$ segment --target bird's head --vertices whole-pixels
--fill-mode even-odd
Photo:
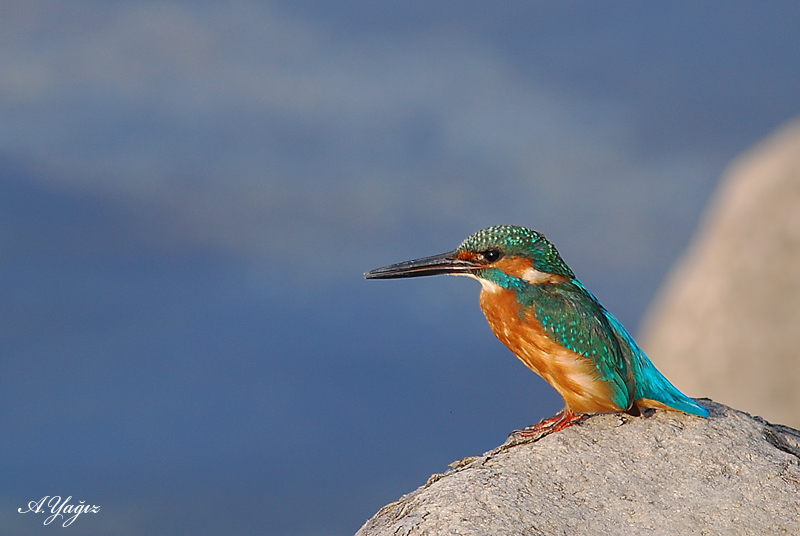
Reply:
[[[541,233],[519,226],[500,225],[487,228],[472,234],[454,250],[446,253],[399,263],[364,273],[366,279],[399,278],[444,274],[469,276],[478,279],[486,290],[495,290],[499,287],[515,291],[522,285],[555,282],[574,278],[574,274],[564,262],[556,249]]]

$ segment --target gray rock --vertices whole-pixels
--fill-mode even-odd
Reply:
[[[456,535],[691,535],[723,535],[800,534],[800,431],[768,422],[706,399],[702,401],[712,413],[708,420],[675,412],[657,411],[645,418],[614,414],[596,415],[581,424],[532,442],[509,441],[484,455],[455,462],[446,473],[432,476],[425,485],[384,507],[357,532],[357,536]]]
[[[800,429],[800,231],[800,120],[789,124],[733,162],[723,178],[704,216],[704,220],[679,264],[674,269],[645,317],[639,342],[662,373],[689,395],[705,396]]]

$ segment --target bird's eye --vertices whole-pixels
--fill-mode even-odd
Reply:
[[[483,252],[483,257],[489,262],[494,262],[500,259],[502,255],[501,251],[495,248],[491,248]]]

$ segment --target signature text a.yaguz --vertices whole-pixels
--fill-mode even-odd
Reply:
[[[44,525],[48,525],[57,519],[63,521],[62,526],[67,527],[72,524],[79,515],[86,513],[98,513],[100,510],[100,506],[87,504],[83,500],[78,502],[78,504],[71,504],[72,496],[68,497],[62,501],[61,496],[45,496],[37,501],[29,501],[27,509],[18,508],[18,512],[23,514],[28,513],[45,513],[49,512],[51,514],[44,520]]]

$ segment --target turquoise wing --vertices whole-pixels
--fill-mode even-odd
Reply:
[[[610,384],[614,395],[614,403],[621,408],[629,409],[635,400],[647,399],[657,401],[671,408],[690,414],[707,417],[708,410],[679,391],[660,373],[622,325],[577,279],[557,284],[530,285],[526,291],[517,295],[526,309],[533,310],[548,336],[563,346],[590,360],[597,370],[598,377]]]
[[[597,377],[610,385],[614,404],[623,409],[629,409],[634,401],[634,383],[630,364],[604,308],[583,286],[578,280],[573,280],[552,284],[529,285],[523,292],[517,294],[517,298],[522,306],[520,314],[524,311],[533,312],[549,338],[590,361],[597,371]]]

